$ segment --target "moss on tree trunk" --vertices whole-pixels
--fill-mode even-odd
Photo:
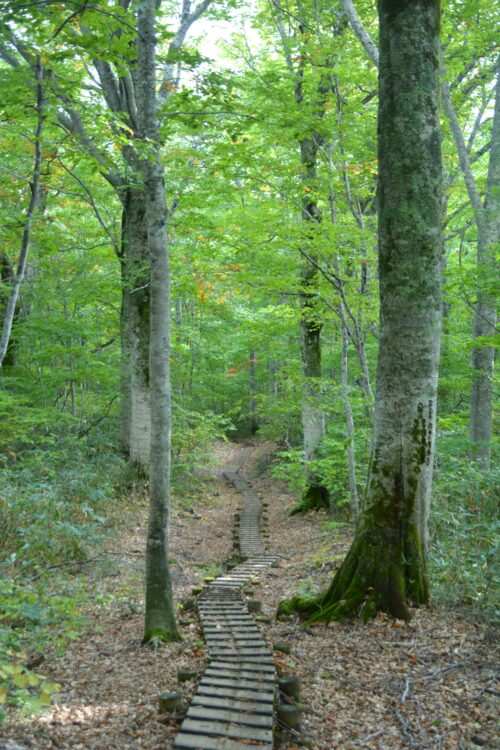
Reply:
[[[378,133],[379,155],[379,224],[380,336],[373,444],[366,498],[351,549],[328,589],[311,600],[298,597],[280,605],[279,614],[297,611],[309,619],[329,621],[357,616],[367,620],[381,610],[408,621],[411,605],[426,604],[429,594],[426,555],[428,514],[432,484],[441,303],[440,293],[441,237],[441,167],[438,100],[439,0],[379,0],[380,28],[380,76]]]

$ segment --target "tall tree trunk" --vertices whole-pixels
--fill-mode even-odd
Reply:
[[[121,441],[124,446],[128,445],[130,462],[142,472],[147,472],[150,458],[151,422],[149,372],[149,341],[150,291],[147,220],[146,215],[146,197],[144,189],[138,186],[128,188],[123,195],[122,238],[121,270],[122,274],[122,313],[121,317],[122,349],[122,358],[121,381],[123,398],[121,419],[122,431]],[[128,436],[124,433],[128,430]]]
[[[441,167],[438,100],[439,72],[439,0],[379,0],[380,52],[378,140],[379,146],[379,217],[380,339],[375,406],[374,436],[366,499],[351,548],[328,590],[311,601],[298,598],[279,606],[282,613],[296,609],[316,619],[332,620],[359,614],[365,620],[381,610],[406,620],[410,617],[410,604],[419,605],[428,601],[427,550],[427,527],[433,468],[441,301]]]
[[[495,295],[484,287],[487,278],[493,278],[498,272],[495,266],[495,246],[500,242],[500,58],[497,65],[496,95],[485,198],[478,229],[477,255],[478,287],[473,326],[473,339],[480,344],[474,347],[472,355],[473,378],[471,392],[470,437],[472,443],[471,456],[481,466],[486,469],[490,469],[491,435],[492,431],[493,377],[495,358],[495,351],[493,346],[481,343],[481,337],[492,337],[496,332],[497,312]]]
[[[125,283],[125,256],[120,254],[121,280],[120,332],[120,404],[119,427],[119,448],[126,458],[130,458],[131,399],[131,375],[130,371],[131,359],[130,320],[129,291]]]
[[[346,421],[347,453],[348,477],[351,514],[354,521],[357,521],[359,514],[359,508],[356,477],[355,452],[354,449],[354,423],[348,388],[348,346],[349,340],[345,317],[345,313],[342,309],[341,313],[342,325],[342,344],[341,367],[340,385],[341,389],[341,397],[343,401]]]
[[[41,58],[37,57],[34,72],[36,80],[36,101],[37,123],[35,133],[35,151],[31,189],[31,196],[25,220],[21,245],[21,250],[14,279],[5,310],[2,331],[0,338],[0,368],[1,368],[9,348],[10,337],[17,306],[21,285],[25,276],[31,233],[32,224],[40,194],[40,175],[42,159],[42,153],[41,138],[45,121],[44,104],[43,69]]]
[[[250,431],[252,435],[256,434],[258,430],[257,403],[256,363],[255,350],[251,350],[249,357],[249,392],[250,397],[249,401],[250,413]]]
[[[269,381],[269,395],[272,400],[275,401],[277,400],[279,393],[279,382],[278,380],[280,364],[279,362],[273,359],[273,360],[268,361]]]
[[[5,318],[7,309],[8,302],[10,295],[10,290],[14,284],[15,276],[14,270],[7,255],[3,253],[0,256],[0,315],[2,320]],[[2,364],[3,367],[11,367],[16,365],[16,347],[10,335]],[[17,301],[11,326],[11,332],[14,327],[20,312],[19,299]],[[6,287],[3,290],[2,286]]]
[[[146,594],[144,642],[169,641],[178,638],[168,558],[168,532],[170,501],[171,409],[170,374],[170,281],[164,172],[161,162],[157,120],[157,102],[155,88],[156,56],[155,18],[156,0],[143,0],[138,11],[138,77],[140,96],[140,133],[143,141],[148,143],[148,156],[141,164],[144,178],[147,214],[147,244],[150,263],[150,348],[149,371],[151,395],[151,436],[149,476],[150,506],[146,558]]]
[[[329,508],[330,500],[328,490],[311,465],[317,457],[318,448],[325,434],[325,420],[321,400],[321,334],[322,324],[314,292],[317,282],[317,271],[314,265],[306,261],[301,269],[301,292],[300,297],[301,313],[300,324],[302,373],[303,377],[302,394],[302,419],[304,454],[307,484],[301,502],[292,510],[292,514],[312,509]],[[321,214],[314,197],[308,197],[310,192],[316,190],[317,170],[317,154],[320,136],[314,134],[300,140],[300,146],[304,185],[307,189],[302,205],[302,219],[305,223],[308,238],[313,237],[315,228],[321,221]]]

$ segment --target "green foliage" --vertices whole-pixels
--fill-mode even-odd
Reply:
[[[0,518],[4,533],[0,542],[0,553],[3,560],[9,559],[12,571],[21,568],[30,570],[63,560],[83,559],[92,545],[98,543],[106,532],[106,516],[110,511],[116,488],[123,478],[124,466],[122,459],[98,442],[90,446],[67,437],[57,449],[24,451],[16,455],[17,461],[0,472]]]
[[[498,583],[499,548],[498,497],[500,493],[500,473],[497,469],[486,473],[465,458],[467,445],[460,444],[460,439],[448,439],[448,443],[441,450],[435,488],[434,507],[432,515],[431,578],[436,601],[450,605],[467,606],[489,617],[498,615],[499,588]]]
[[[211,456],[213,445],[216,440],[226,440],[228,433],[234,430],[230,420],[226,417],[208,412],[203,413],[188,410],[179,405],[174,410],[172,446],[172,480],[175,496],[179,498],[180,502],[185,503],[200,487],[201,482],[211,464]]]
[[[0,473],[0,526],[3,532],[0,538],[0,678],[0,721],[9,706],[33,713],[48,703],[56,688],[27,667],[27,654],[61,651],[69,640],[76,638],[86,621],[81,608],[95,594],[86,591],[85,580],[70,575],[79,568],[75,563],[86,558],[107,537],[114,512],[118,489],[125,477],[124,462],[107,447],[107,436],[95,434],[93,444],[83,443],[74,438],[61,439],[58,447],[23,450],[3,457],[13,463],[5,465]]]
[[[0,725],[6,720],[8,707],[19,708],[27,713],[35,713],[40,711],[51,702],[52,698],[57,691],[58,685],[48,682],[44,676],[40,675],[24,666],[23,662],[26,658],[26,654],[4,646],[2,638],[0,634]]]

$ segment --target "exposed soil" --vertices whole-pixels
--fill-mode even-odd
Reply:
[[[300,675],[304,707],[302,737],[283,736],[278,742],[282,750],[292,750],[304,743],[313,750],[411,748],[441,750],[500,748],[495,729],[499,691],[495,678],[495,634],[491,626],[478,623],[460,613],[434,608],[416,611],[410,625],[382,617],[367,625],[356,623],[320,625],[304,629],[296,619],[261,626],[268,642],[287,641],[291,655],[276,652],[276,663],[282,672]],[[94,605],[89,613],[92,623],[83,639],[70,644],[63,656],[47,658],[38,671],[61,686],[56,703],[43,716],[17,719],[0,728],[0,740],[35,749],[108,750],[121,749],[170,750],[180,721],[162,718],[156,709],[159,692],[180,689],[187,705],[197,682],[177,684],[178,668],[204,669],[206,650],[195,618],[181,614],[182,642],[161,647],[156,651],[141,647],[142,623],[143,557],[147,511],[146,503],[137,501],[132,508],[124,509],[121,545],[113,545],[112,565],[98,567],[91,579],[97,594],[114,594],[107,603]],[[327,519],[325,512],[289,518],[286,513],[297,501],[281,483],[271,480],[265,470],[274,449],[270,443],[257,442],[254,454],[243,470],[269,504],[270,548],[281,556],[280,567],[267,569],[257,590],[265,613],[273,616],[280,599],[325,585],[350,545],[350,531],[345,528],[326,531],[322,526]],[[217,446],[218,465],[207,479],[204,495],[191,511],[177,507],[173,513],[170,544],[176,597],[181,602],[205,576],[217,574],[230,553],[233,516],[242,499],[220,475],[221,468],[229,463],[239,448],[233,445]]]

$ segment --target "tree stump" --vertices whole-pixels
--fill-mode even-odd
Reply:
[[[278,721],[288,729],[300,732],[301,716],[300,708],[294,704],[278,705],[277,714]]]
[[[160,694],[158,700],[158,706],[160,713],[180,713],[182,710],[182,695],[176,691],[171,692],[165,692]]]
[[[197,670],[184,669],[180,669],[177,673],[177,679],[179,683],[186,682],[195,679],[198,675]]]
[[[300,701],[300,682],[299,678],[295,675],[287,675],[278,680],[278,684],[280,689],[287,697],[292,698],[298,702]]]

